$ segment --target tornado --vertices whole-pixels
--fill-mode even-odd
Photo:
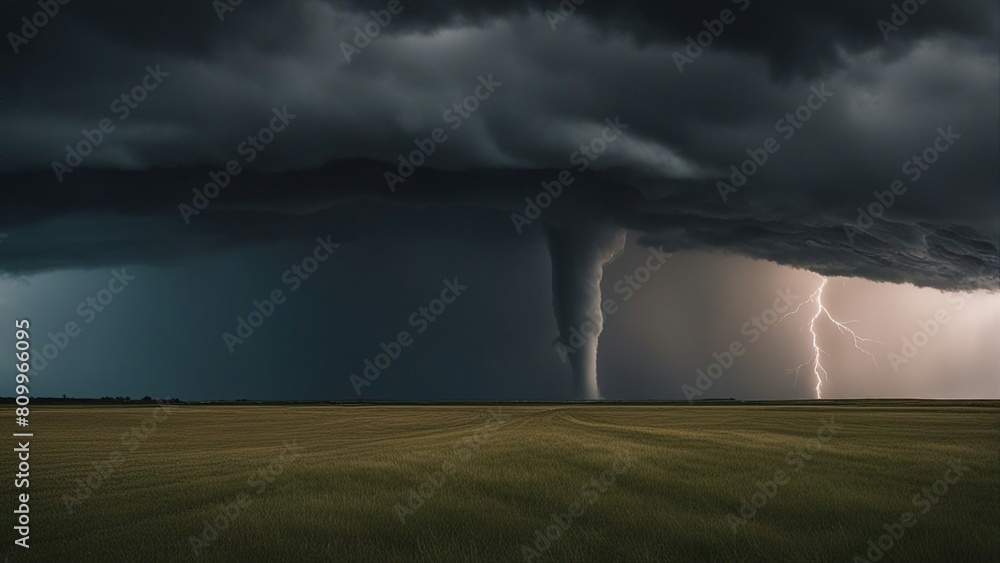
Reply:
[[[603,313],[601,309],[601,283],[604,265],[611,261],[624,247],[626,235],[624,229],[608,227],[596,227],[573,229],[548,226],[546,232],[551,261],[553,304],[559,335],[556,341],[557,350],[562,358],[570,364],[572,370],[574,399],[601,399],[597,378],[597,354],[599,337],[603,327]]]

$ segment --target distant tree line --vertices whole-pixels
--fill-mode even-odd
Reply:
[[[103,396],[99,398],[79,398],[73,397],[63,394],[62,397],[36,397],[31,401],[35,403],[92,403],[115,404],[146,404],[167,403],[178,404],[182,402],[179,398],[156,399],[148,395],[144,396],[140,399],[133,399],[129,396]],[[5,403],[9,401],[13,402],[13,397],[0,397],[0,402]]]
[[[99,400],[103,402],[129,402],[152,403],[162,402],[175,403],[180,403],[181,401],[177,398],[164,399],[164,400],[155,399],[148,395],[138,399],[133,400],[130,396],[102,396]],[[74,400],[73,398],[63,395],[63,398],[69,400]]]

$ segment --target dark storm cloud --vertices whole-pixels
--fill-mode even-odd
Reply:
[[[684,43],[686,37],[704,30],[703,21],[717,19],[722,10],[728,9],[736,13],[736,22],[731,24],[719,44],[720,48],[762,57],[767,60],[776,75],[801,75],[815,77],[828,68],[841,65],[840,49],[858,53],[881,45],[884,37],[872,31],[877,20],[889,20],[890,3],[867,0],[704,0],[660,1],[634,0],[610,2],[581,2],[569,17],[579,18],[608,33],[627,36],[642,44],[656,43],[669,44]],[[996,47],[998,7],[995,2],[977,1],[922,3],[920,10],[925,16],[907,23],[907,32],[894,39],[893,52],[901,52],[912,42],[935,36],[952,35],[986,41],[985,48]],[[444,1],[416,3],[406,7],[407,15],[397,29],[417,29],[428,34],[437,28],[487,24],[493,18],[530,13],[559,13],[559,0],[497,0],[480,2]],[[384,8],[385,3],[377,0],[332,0],[335,5],[362,12]]]
[[[0,255],[0,270],[17,274],[111,264],[173,260],[270,240],[328,233],[343,242],[390,230],[448,235],[449,225],[430,225],[413,209],[422,206],[475,208],[494,218],[518,212],[566,167],[577,177],[544,215],[544,222],[566,227],[608,222],[640,232],[645,242],[675,249],[717,249],[833,274],[951,289],[995,287],[997,278],[997,5],[993,2],[928,2],[886,43],[875,22],[891,15],[891,2],[753,2],[682,75],[670,55],[732,2],[587,2],[553,32],[543,14],[558,2],[404,2],[404,11],[349,65],[340,47],[382,2],[243,3],[220,22],[209,1],[161,5],[141,2],[70,3],[16,55],[4,53],[5,69],[15,76],[0,106],[0,120],[7,134],[0,177],[0,230],[10,235]],[[236,155],[239,142],[266,124],[273,108],[286,106],[299,116],[204,212],[185,224],[177,207]],[[823,84],[834,94],[739,192],[722,201],[716,183],[775,131],[775,121],[805,103],[812,87]],[[874,225],[851,237],[844,227],[903,174],[904,162],[932,145],[939,127],[951,127],[962,136]],[[383,173],[438,126],[451,136],[395,194],[389,192]],[[118,126],[83,164],[58,184],[49,165],[106,117]],[[569,155],[600,134],[605,118],[620,116],[630,128],[589,170],[577,173]],[[141,81],[147,65],[158,64],[171,75],[120,123],[108,105]],[[453,103],[470,94],[483,74],[503,84],[453,133],[441,117]],[[6,2],[0,10],[4,31],[20,29],[19,19],[38,10],[33,2]]]
[[[538,185],[556,175],[556,170],[446,172],[431,170],[416,176],[398,194],[388,195],[383,178],[384,164],[368,161],[352,161],[309,171],[265,174],[249,172],[235,180],[240,183],[185,224],[176,205],[191,198],[188,186],[207,178],[207,172],[121,172],[80,170],[78,188],[54,187],[45,173],[20,174],[6,194],[0,217],[14,235],[4,248],[3,263],[7,272],[21,273],[112,265],[123,262],[160,262],[272,240],[315,237],[316,233],[329,233],[335,241],[345,242],[388,232],[447,236],[455,226],[429,222],[411,212],[411,206],[459,207],[501,211],[488,224],[490,229],[514,228],[509,214],[524,212],[525,198],[536,198]],[[996,247],[969,229],[883,221],[849,244],[841,225],[806,225],[793,213],[766,212],[717,203],[706,197],[686,194],[650,201],[639,190],[616,178],[614,171],[598,171],[582,177],[545,211],[545,222],[565,227],[613,224],[645,234],[642,243],[671,250],[717,249],[809,269],[825,275],[841,275],[948,289],[992,288],[996,282]]]

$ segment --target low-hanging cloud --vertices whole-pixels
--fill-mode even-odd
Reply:
[[[558,4],[532,1],[412,3],[348,66],[337,47],[383,3],[304,1],[244,4],[220,22],[209,3],[183,1],[139,14],[122,1],[67,6],[43,34],[4,58],[17,79],[4,97],[0,117],[10,139],[0,168],[0,226],[9,237],[0,256],[0,270],[13,275],[132,262],[159,263],[271,240],[331,231],[342,243],[368,236],[387,222],[427,230],[409,210],[425,206],[487,209],[501,215],[516,212],[561,170],[574,166],[566,158],[611,114],[630,124],[628,142],[616,143],[572,183],[541,219],[550,225],[606,224],[636,232],[635,241],[672,250],[712,248],[819,272],[954,290],[997,287],[997,166],[997,4],[990,2],[928,3],[886,41],[876,23],[892,14],[891,2],[753,2],[681,76],[670,55],[733,2],[585,3],[554,32],[544,14]],[[393,195],[382,177],[395,158],[442,124],[442,114],[490,72],[505,84]],[[721,202],[716,185],[733,162],[740,162],[820,83],[836,94],[737,194]],[[177,209],[237,154],[237,146],[280,106],[301,116],[188,226]],[[107,114],[111,103],[158,63],[171,76],[60,185],[50,167]],[[856,223],[859,211],[901,176],[901,165],[930,145],[940,127],[952,127],[963,136],[875,224],[849,238],[844,226]],[[36,11],[32,2],[5,2],[0,13],[5,29],[18,30],[21,17]],[[183,41],[167,29],[185,28]]]

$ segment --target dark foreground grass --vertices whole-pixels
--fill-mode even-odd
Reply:
[[[149,420],[157,407],[42,407],[32,408],[30,550],[13,547],[14,531],[7,525],[1,555],[16,561],[524,561],[527,554],[534,561],[851,561],[889,528],[902,532],[880,561],[998,561],[1000,551],[1000,410],[996,402],[968,404],[869,403],[826,405],[642,406],[588,405],[500,407],[472,406],[180,406],[154,426]],[[970,468],[930,505],[913,497],[945,476],[952,459]],[[758,481],[774,494],[742,525],[734,517],[758,489]],[[145,420],[149,435],[133,452],[120,436]],[[817,448],[804,449],[831,418],[837,433]],[[2,508],[11,516],[13,488],[8,480]],[[121,460],[106,477],[93,464]],[[908,511],[916,521],[909,527],[892,527]],[[767,485],[781,469],[785,483]],[[557,539],[539,539],[547,531]]]

